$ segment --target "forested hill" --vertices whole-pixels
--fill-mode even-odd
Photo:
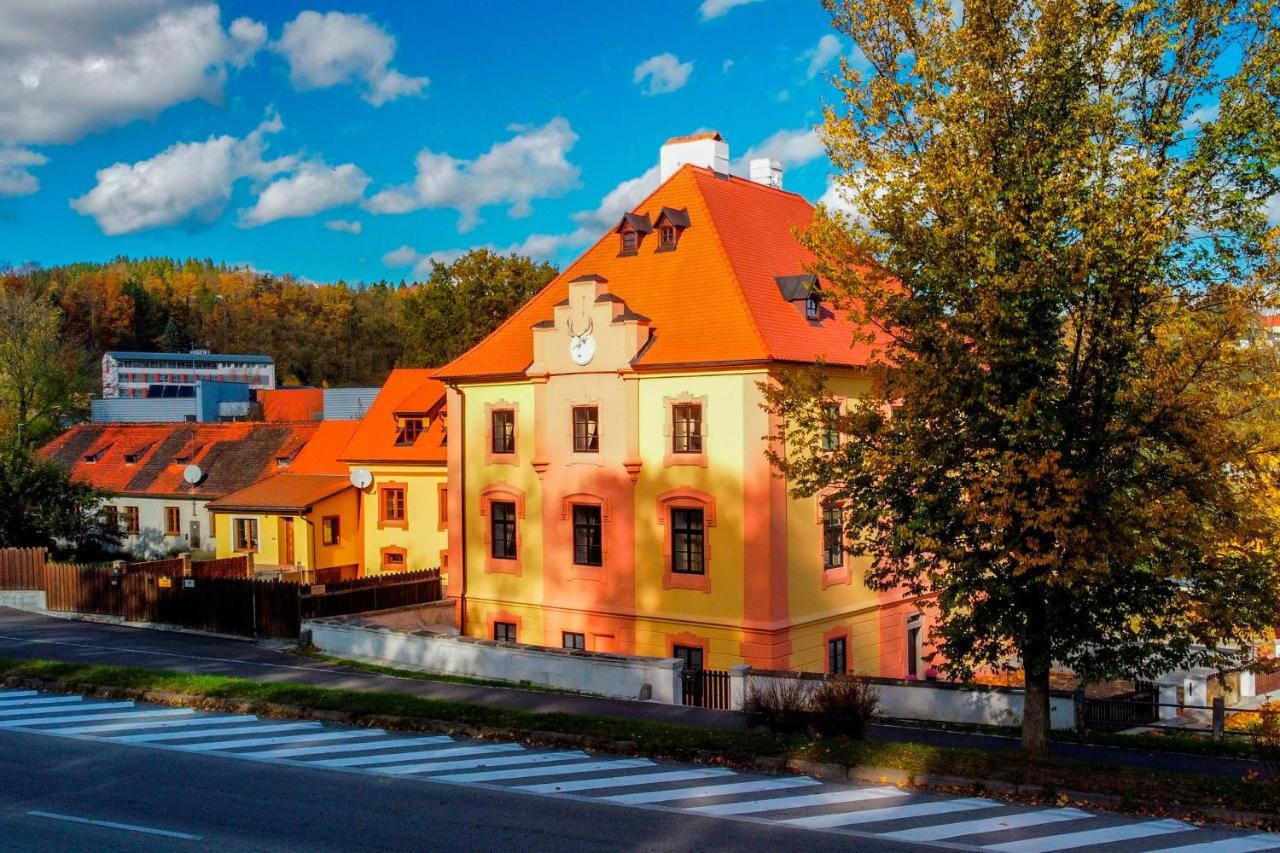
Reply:
[[[51,268],[23,268],[0,271],[0,288],[34,294],[61,313],[63,343],[75,349],[91,383],[102,353],[111,349],[185,351],[194,346],[222,352],[270,354],[276,361],[279,382],[337,386],[380,384],[393,366],[438,366],[473,345],[556,275],[556,267],[517,256],[500,256],[480,248],[447,265],[435,264],[427,280],[409,284],[318,284],[200,260],[120,259],[104,264],[75,264]]]

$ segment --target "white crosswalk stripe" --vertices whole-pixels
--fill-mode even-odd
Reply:
[[[480,758],[438,762],[427,762],[408,765],[397,765],[378,768],[377,772],[394,775],[404,775],[418,773],[427,773],[468,768],[491,767],[565,761],[571,759],[585,758],[587,753],[579,752],[551,753],[512,755],[493,755]]]
[[[226,750],[259,746],[274,746],[295,743],[336,740],[351,740],[384,736],[385,732],[378,730],[365,730],[361,731],[324,731],[307,734],[274,736],[213,741],[205,743],[185,745],[184,749],[195,752]]]
[[[737,776],[735,772],[726,768],[697,768],[695,769],[591,779],[544,783],[516,786],[516,789],[532,793],[563,793],[598,790],[623,787],[636,787],[671,782],[677,782],[725,776]]]
[[[129,702],[112,702],[89,704],[66,701],[59,705],[12,708],[0,710],[0,718],[6,719],[43,714],[45,715],[59,713],[65,711],[73,711],[78,712],[105,709],[133,708],[135,703]]]
[[[822,784],[816,780],[805,777],[793,778],[761,779],[748,782],[703,786],[662,791],[617,795],[600,798],[607,801],[624,804],[652,804],[679,800],[703,798],[735,794],[787,789]]]
[[[253,752],[252,757],[259,759],[270,759],[293,758],[312,755],[381,750],[406,746],[420,746],[434,744],[453,743],[453,739],[447,736],[434,736],[405,739],[396,739],[346,744],[327,744],[319,746],[288,748]]]
[[[653,766],[653,762],[643,759],[623,759],[612,761],[596,760],[563,765],[528,767],[504,770],[479,771],[451,774],[434,777],[437,781],[470,782],[487,782],[521,778],[561,775],[574,775],[591,772],[599,772]]]
[[[6,709],[42,705],[57,705],[83,703],[83,697],[77,696],[58,696],[56,697],[44,697],[10,698],[0,699],[0,709]]]
[[[224,737],[229,735],[250,734],[262,734],[285,731],[316,730],[320,723],[303,723],[261,724],[220,729],[200,729],[194,730],[186,729],[147,733],[135,735],[110,737],[112,743],[135,743],[140,744],[187,740],[205,737]]]
[[[1000,803],[978,798],[938,800],[898,806],[808,817],[788,819],[780,822],[795,826],[812,829],[841,827],[859,824],[900,820],[911,818],[998,807]]]
[[[936,844],[1003,853],[1052,853],[1105,845],[1151,850],[1157,838],[1170,846],[1154,853],[1252,853],[1280,849],[1280,835],[1222,829],[1207,831],[1173,820],[1140,820],[1094,814],[1074,808],[1035,808],[985,799],[928,795],[884,785],[877,786],[741,773],[724,767],[703,767],[587,753],[581,750],[541,751],[515,743],[494,743],[435,735],[410,735],[309,721],[263,720],[249,714],[220,714],[93,698],[0,690],[0,728],[50,735],[89,738],[105,744],[174,750],[226,759],[285,762],[299,768],[335,769],[465,785],[492,785],[530,795],[560,795],[585,801],[637,806],[721,819],[765,821],[771,824],[907,843]],[[998,841],[1013,834],[1034,836]]]
[[[690,808],[685,810],[694,813],[718,816],[758,813],[783,810],[907,796],[907,792],[891,787],[874,788],[827,792],[816,794],[708,805]]]
[[[207,716],[191,717],[186,719],[144,720],[136,722],[113,723],[61,728],[57,730],[57,734],[68,735],[101,734],[109,736],[114,732],[144,730],[154,730],[193,726],[226,725],[253,722],[259,719],[254,715],[235,715],[223,717]]]
[[[1111,843],[1187,831],[1194,828],[1178,820],[1162,820],[1127,824],[1077,832],[989,845],[984,849],[1017,853],[1043,853]]]
[[[93,713],[43,717],[0,720],[0,728],[22,728],[34,726],[51,726],[61,723],[94,721],[120,719],[140,719],[152,717],[185,716],[195,714],[191,709],[178,708],[174,709],[136,709],[129,711],[113,711],[106,713]],[[52,729],[48,732],[55,735],[58,730]]]
[[[937,826],[920,827],[884,833],[884,838],[902,841],[939,841],[971,835],[999,832],[1004,830],[1025,828],[1093,817],[1089,812],[1071,808],[1030,812],[950,823]]]
[[[435,749],[385,755],[353,757],[321,760],[308,762],[311,766],[344,767],[357,767],[396,763],[423,758],[431,758],[435,759],[471,755],[523,751],[523,747],[517,744],[487,744],[444,749]]]
[[[1258,851],[1280,849],[1280,835],[1266,834],[1259,834],[1243,837],[1226,839],[1158,850],[1151,853],[1218,853],[1252,853]]]

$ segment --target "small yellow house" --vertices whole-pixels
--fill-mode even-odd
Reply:
[[[446,495],[447,451],[445,436],[445,387],[431,378],[430,369],[399,369],[392,372],[339,457],[347,465],[355,481],[366,483],[359,491],[359,532],[363,543],[361,560],[365,574],[438,568],[447,573]]]
[[[282,473],[275,475],[210,503],[218,545],[216,555],[220,558],[252,552],[257,569],[276,567],[285,570],[315,570],[339,567],[355,567],[359,562],[360,544],[356,522],[359,501],[357,491],[346,476],[339,475]]]

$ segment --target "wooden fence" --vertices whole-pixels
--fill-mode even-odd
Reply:
[[[159,560],[129,563],[124,565],[124,571],[131,575],[138,574],[156,576],[184,576],[188,574],[191,563],[190,558],[184,554],[177,557]]]
[[[45,550],[40,548],[10,548],[0,550],[0,590],[35,590],[41,588],[41,571],[45,563]]]
[[[682,704],[705,708],[725,710],[730,708],[730,674],[726,671],[703,669],[686,669],[681,672],[682,682]]]
[[[288,581],[235,578],[167,576],[129,570],[126,566],[106,567],[48,564],[42,570],[48,610],[120,617],[127,621],[159,623],[212,632],[249,636],[298,637],[302,619],[350,614],[376,609],[429,603],[440,600],[442,593],[438,569],[353,580],[327,585],[306,585]]]
[[[190,577],[209,579],[222,578],[246,579],[253,577],[254,570],[252,556],[247,554],[234,557],[201,561],[193,561],[190,566]]]

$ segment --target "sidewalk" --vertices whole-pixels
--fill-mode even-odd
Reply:
[[[426,698],[545,713],[587,714],[629,720],[637,720],[722,729],[746,728],[742,714],[689,707],[510,688],[471,685],[400,678],[293,656],[269,644],[256,644],[233,638],[147,630],[64,619],[0,607],[0,657],[15,659],[45,659],[162,669],[358,691],[406,693]],[[1051,749],[1057,757],[1162,770],[1238,778],[1260,764],[1251,761],[1056,742]],[[990,750],[1016,750],[1019,741],[1013,737],[876,724],[867,735],[874,740]]]

